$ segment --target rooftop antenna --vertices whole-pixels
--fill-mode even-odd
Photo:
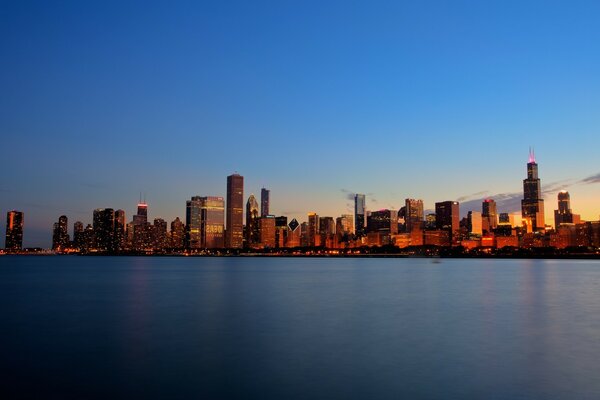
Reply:
[[[530,146],[529,149],[529,163],[535,163],[535,153],[534,148]]]

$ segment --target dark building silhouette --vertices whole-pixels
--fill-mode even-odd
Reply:
[[[24,217],[24,213],[20,211],[13,210],[8,212],[7,213],[7,217],[5,239],[5,246],[6,250],[13,251],[17,251],[22,249],[23,245]]]
[[[570,194],[566,191],[562,191],[558,193],[558,209],[554,211],[555,229],[557,229],[563,224],[572,224],[579,221],[574,221],[574,215],[572,212],[570,205]]]
[[[54,223],[52,245],[52,249],[56,251],[61,251],[69,247],[70,241],[68,230],[68,220],[67,216],[63,215],[59,217],[58,222]]]
[[[404,214],[406,230],[407,232],[411,232],[414,228],[421,229],[423,224],[424,218],[424,209],[422,200],[410,199],[405,199],[405,212]]]
[[[77,249],[82,250],[84,247],[84,226],[82,222],[80,221],[76,221],[73,226],[73,246]]]
[[[244,177],[238,174],[234,174],[227,177],[226,220],[225,245],[228,248],[241,248],[243,245],[243,197]]]
[[[534,151],[530,151],[529,160],[527,167],[527,178],[523,180],[524,193],[524,197],[521,203],[522,205],[522,217],[526,226],[527,232],[543,232],[545,229],[544,204],[544,200],[542,199],[541,182],[538,175],[538,164],[536,163]]]
[[[266,189],[267,188],[262,188],[261,191],[261,212],[260,216],[263,217],[270,215],[270,190]]]
[[[115,211],[115,234],[114,232],[115,249],[118,251],[124,250],[126,246],[126,215],[124,210],[119,209]]]
[[[360,236],[364,235],[365,231],[365,226],[366,204],[366,199],[364,194],[355,194],[354,199],[354,213],[355,219],[354,224],[355,230],[355,234],[360,237]]]
[[[485,199],[482,204],[482,228],[484,231],[491,232],[497,228],[498,224],[497,207],[496,202],[492,199]]]
[[[435,214],[436,228],[439,230],[449,231],[451,240],[455,241],[458,237],[460,230],[460,224],[459,203],[455,201],[446,201],[435,203]]]
[[[96,209],[93,213],[93,227],[95,242],[95,248],[99,251],[110,252],[115,250],[114,232],[115,228],[115,211],[111,208],[107,208],[105,209]]]

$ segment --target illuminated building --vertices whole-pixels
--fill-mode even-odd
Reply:
[[[482,204],[482,221],[483,225],[482,226],[483,230],[490,232],[497,228],[498,223],[497,212],[497,207],[496,202],[492,199],[485,199]]]
[[[23,245],[24,216],[24,212],[14,210],[7,212],[7,217],[5,237],[5,246],[6,250],[13,251],[17,251],[22,249]]]
[[[280,216],[275,218],[275,240],[277,248],[283,248],[287,246],[288,227],[287,216]]]
[[[202,197],[200,206],[201,208],[201,247],[206,249],[223,248],[225,244],[224,241],[224,200],[222,197],[212,196]]]
[[[362,236],[365,232],[365,226],[366,204],[366,199],[364,194],[355,194],[354,199],[355,235]]]
[[[238,174],[234,174],[227,177],[226,220],[225,245],[228,248],[241,248],[243,245],[243,189],[244,183],[243,176]]]
[[[262,188],[261,191],[261,211],[260,216],[263,217],[270,215],[270,190],[266,189],[267,188]]]
[[[397,218],[398,212],[394,210],[385,209],[383,210],[375,211],[371,212],[367,222],[367,231],[372,233],[375,232],[386,232],[390,234],[396,234],[398,231],[398,227]]]
[[[153,227],[148,221],[148,204],[144,201],[140,201],[137,206],[137,214],[133,216],[133,241],[132,246],[134,250],[141,251],[151,250],[153,246]]]
[[[424,217],[424,209],[422,200],[406,199],[405,202],[405,210],[404,215],[405,221],[406,231],[410,233],[414,226],[421,229]]]
[[[469,233],[480,236],[483,234],[482,225],[483,218],[482,213],[475,211],[469,211],[467,215]]]
[[[197,249],[201,248],[201,211],[202,201],[200,196],[195,196],[186,202],[186,248],[191,249]]]
[[[289,231],[288,229],[287,236],[286,247],[292,248],[301,246],[301,230],[300,225],[295,218],[288,224]]]
[[[67,216],[63,215],[59,217],[58,222],[54,223],[53,233],[52,248],[54,250],[59,251],[63,250],[69,246],[70,241],[68,231],[68,220]]]
[[[252,193],[248,199],[246,205],[246,246],[251,247],[258,245],[260,242],[259,219],[259,208],[258,203],[254,195]]]
[[[307,239],[307,246],[311,247],[320,246],[319,225],[319,216],[313,212],[309,212],[308,215],[308,223],[306,235]]]
[[[335,226],[335,220],[331,217],[319,217],[319,227],[320,245],[329,248],[334,248]]]
[[[124,210],[119,209],[115,211],[115,242],[116,250],[123,250],[126,246],[126,215]]]
[[[84,246],[84,227],[82,222],[77,220],[74,224],[73,228],[73,243],[74,247],[81,250]]]
[[[581,218],[578,214],[573,214],[570,205],[570,196],[568,192],[564,190],[558,193],[558,209],[554,211],[555,229],[557,229],[563,224],[576,224],[580,223]]]
[[[183,222],[182,222],[178,216],[171,222],[170,239],[170,247],[174,249],[180,249],[184,248],[185,238],[185,226]]]
[[[441,202],[435,203],[436,219],[436,228],[439,230],[444,230],[449,231],[453,242],[457,239],[460,228],[459,207],[459,203],[455,201],[445,201]]]
[[[276,221],[274,216],[270,215],[267,215],[259,218],[259,223],[260,245],[263,248],[276,248]]]
[[[95,248],[95,233],[92,224],[88,224],[85,228],[83,234],[84,243],[83,244],[83,250],[88,251]]]
[[[436,227],[436,214],[432,213],[430,213],[426,215],[425,222],[425,228],[428,229],[435,229]]]
[[[526,226],[527,232],[542,232],[545,230],[544,201],[542,198],[541,184],[538,175],[538,164],[536,163],[534,151],[530,151],[529,160],[527,167],[527,178],[523,180],[524,197],[521,203],[522,205],[522,219]]]
[[[153,224],[153,246],[154,250],[164,250],[167,246],[167,223],[164,219],[160,218],[155,218]]]
[[[95,243],[95,249],[99,251],[111,252],[115,250],[114,234],[115,220],[115,214],[113,208],[107,208],[105,209],[96,209],[93,213],[93,227]]]

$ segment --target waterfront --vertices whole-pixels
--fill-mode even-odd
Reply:
[[[197,257],[33,257],[0,256],[0,309],[2,317],[2,390],[11,396],[34,397],[274,398],[403,398],[446,399],[453,398],[530,399],[599,398],[600,386],[596,372],[600,366],[600,262],[591,260],[441,259],[355,258]]]

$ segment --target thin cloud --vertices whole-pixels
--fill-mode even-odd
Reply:
[[[458,198],[457,197],[457,201],[461,202],[475,197],[479,197],[487,195],[490,192],[486,190],[478,192],[468,195],[462,196]]]
[[[600,183],[600,173],[597,173],[597,174],[589,176],[579,181],[579,183],[587,184],[591,184]]]

